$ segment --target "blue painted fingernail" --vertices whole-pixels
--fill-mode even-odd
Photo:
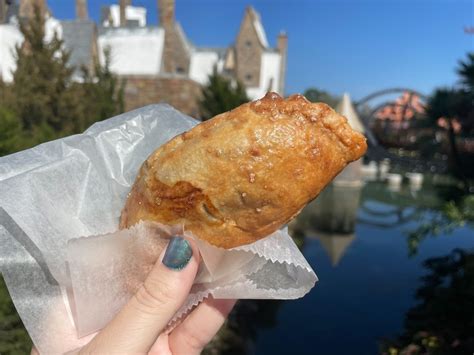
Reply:
[[[176,236],[171,237],[164,256],[162,261],[164,265],[171,269],[176,270],[181,270],[187,265],[193,254],[192,249],[189,243],[186,239]]]

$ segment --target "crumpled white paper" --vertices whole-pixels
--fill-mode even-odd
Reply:
[[[199,122],[184,115],[167,105],[151,105],[95,124],[84,133],[48,143],[0,159],[0,268],[15,305],[33,341],[42,354],[63,353],[82,346],[117,313],[146,275],[148,269],[166,243],[163,234],[179,232],[171,227],[145,223],[125,231],[117,231],[119,215],[139,167],[151,152],[173,137],[193,127]],[[317,277],[285,231],[280,231],[255,243],[230,250],[216,248],[202,241],[197,241],[203,260],[201,270],[186,303],[174,318],[179,317],[210,294],[217,298],[254,298],[289,299],[301,297],[315,285]]]

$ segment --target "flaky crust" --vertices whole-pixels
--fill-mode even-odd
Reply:
[[[171,225],[182,224],[197,236],[219,247],[230,248],[253,242],[272,233],[290,220],[332,180],[349,162],[359,159],[365,152],[367,147],[365,137],[351,129],[346,119],[323,103],[311,103],[300,95],[294,95],[285,100],[275,93],[268,93],[264,98],[243,105],[231,111],[217,116],[174,138],[156,150],[142,166],[122,212],[120,227],[127,228],[142,220],[151,220]]]

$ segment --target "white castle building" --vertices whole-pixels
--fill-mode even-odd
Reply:
[[[198,102],[202,87],[207,81],[214,68],[221,74],[233,79],[237,79],[244,84],[248,96],[253,100],[262,96],[269,90],[284,94],[287,47],[287,37],[283,32],[278,36],[276,48],[270,46],[259,14],[251,6],[245,10],[240,29],[236,29],[237,36],[229,47],[213,48],[198,46],[190,42],[181,26],[175,19],[175,0],[157,0],[159,15],[159,25],[147,25],[147,8],[133,6],[130,0],[120,0],[118,4],[103,7],[100,24],[91,21],[88,15],[87,0],[75,0],[76,19],[67,21],[56,19],[48,9],[46,0],[0,0],[0,75],[5,82],[12,82],[15,68],[14,48],[24,41],[18,25],[19,21],[27,21],[33,14],[33,6],[37,4],[46,17],[46,41],[56,33],[62,39],[67,50],[71,52],[70,65],[77,69],[76,78],[80,81],[79,68],[83,66],[92,69],[95,60],[104,61],[104,54],[106,50],[110,51],[112,71],[126,80],[125,97],[127,110],[152,103],[167,102],[190,115],[199,116]]]

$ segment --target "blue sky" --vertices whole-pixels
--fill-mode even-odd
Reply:
[[[474,35],[464,34],[464,26],[474,26],[474,1],[462,0],[242,0],[176,0],[176,17],[193,43],[198,46],[227,46],[232,43],[237,33],[245,7],[250,4],[260,13],[270,44],[274,47],[279,31],[283,29],[288,33],[289,41],[286,94],[301,92],[310,87],[316,87],[337,94],[349,92],[355,100],[380,89],[395,87],[408,87],[429,95],[435,87],[455,84],[456,78],[455,69],[459,60],[465,58],[467,51],[474,51]],[[74,0],[47,0],[55,17],[65,19],[74,17]],[[133,5],[147,7],[149,24],[157,24],[156,0],[132,0]],[[92,18],[99,20],[101,6],[119,2],[111,0],[89,0],[89,13]]]

